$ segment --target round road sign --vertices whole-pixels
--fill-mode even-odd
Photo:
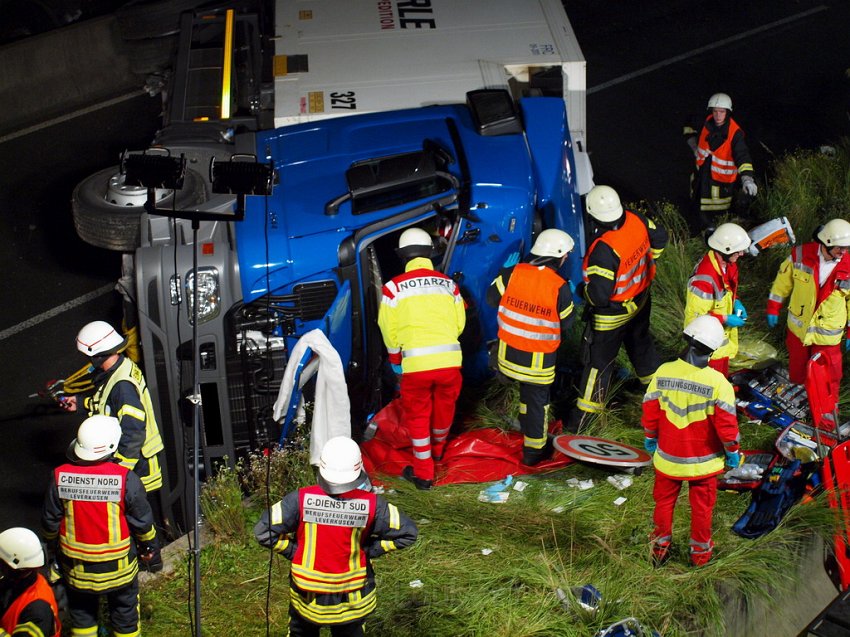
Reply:
[[[554,438],[553,445],[560,452],[572,458],[591,463],[624,468],[648,466],[652,463],[652,457],[643,450],[614,441],[587,436],[565,434]]]

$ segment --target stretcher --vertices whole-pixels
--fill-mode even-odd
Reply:
[[[850,441],[846,441],[842,432],[845,428],[838,425],[838,384],[831,379],[828,360],[818,353],[810,359],[807,368],[806,386],[811,407],[813,428],[816,433],[822,432],[836,440],[831,447],[827,441],[828,450],[823,457],[822,472],[822,483],[827,495],[829,506],[835,510],[839,520],[839,525],[833,540],[833,555],[827,559],[826,570],[840,591],[846,591],[850,586]]]

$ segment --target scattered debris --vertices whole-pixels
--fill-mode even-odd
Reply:
[[[624,475],[611,475],[607,477],[607,481],[620,491],[632,485],[633,480],[630,476]]]
[[[587,490],[593,488],[594,484],[592,479],[582,480],[575,478],[569,478],[566,482],[568,486],[582,490]]]

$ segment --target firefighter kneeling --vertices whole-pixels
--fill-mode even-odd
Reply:
[[[321,626],[330,626],[332,636],[363,636],[363,621],[376,607],[375,579],[371,559],[393,550],[405,548],[417,539],[417,527],[407,516],[383,498],[367,490],[368,479],[363,469],[359,447],[352,439],[340,436],[330,439],[323,448],[320,460],[318,484],[290,493],[262,514],[253,531],[259,543],[291,560],[290,581],[289,635],[293,637],[318,636]]]
[[[725,376],[708,365],[712,352],[722,345],[725,339],[723,327],[715,317],[703,314],[690,322],[684,329],[687,346],[678,359],[661,365],[651,381],[644,398],[642,424],[644,429],[646,450],[653,454],[653,463],[656,471],[653,495],[656,503],[654,514],[653,558],[657,566],[668,559],[672,536],[673,511],[683,482],[687,482],[691,514],[690,560],[696,566],[705,565],[712,557],[711,525],[717,490],[717,475],[723,472],[725,464],[733,468],[740,464],[739,439],[734,390]]]

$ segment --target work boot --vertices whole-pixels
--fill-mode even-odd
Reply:
[[[534,466],[550,458],[553,453],[553,447],[551,441],[547,439],[547,443],[540,449],[523,448],[522,464],[528,466]]]
[[[652,544],[652,562],[654,567],[657,568],[663,566],[670,558],[670,552],[671,542],[668,540],[655,540]]]
[[[564,427],[564,433],[573,434],[573,435],[580,434],[590,421],[592,414],[576,407],[573,407],[570,411],[566,425]]]
[[[415,485],[418,490],[430,490],[433,485],[433,480],[427,480],[419,478],[415,475],[412,466],[408,465],[403,468],[402,477]]]
[[[707,546],[692,541],[690,548],[690,560],[692,565],[696,567],[700,567],[705,565],[712,559],[714,543],[710,540]]]

